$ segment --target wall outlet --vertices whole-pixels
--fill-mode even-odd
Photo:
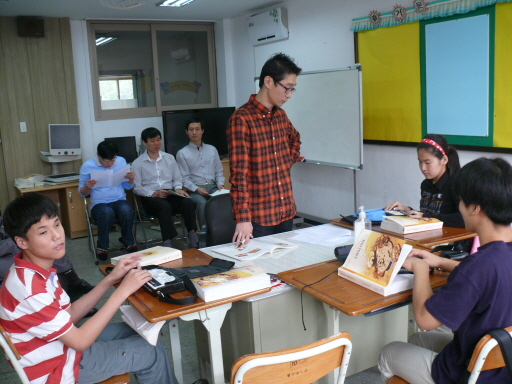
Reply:
[[[26,122],[21,122],[19,123],[20,125],[20,132],[27,132]]]

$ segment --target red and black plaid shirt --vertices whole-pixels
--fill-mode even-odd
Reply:
[[[237,223],[244,222],[254,222],[264,226],[276,225],[295,216],[296,208],[293,196],[290,170],[292,166],[298,159],[300,152],[300,135],[290,122],[284,110],[275,106],[271,112],[255,99],[256,94],[251,96],[248,102],[235,111],[228,124],[227,134],[229,148],[231,195],[233,210]]]

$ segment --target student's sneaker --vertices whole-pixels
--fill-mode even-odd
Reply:
[[[127,247],[126,248],[127,253],[131,253],[139,251],[138,250],[138,248],[136,244],[132,244],[134,245],[131,245]]]
[[[96,251],[96,255],[98,259],[103,261],[107,260],[108,256],[108,251],[104,249],[98,248]]]

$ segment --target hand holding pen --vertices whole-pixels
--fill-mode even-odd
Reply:
[[[252,231],[252,223],[250,222],[243,222],[241,223],[237,223],[234,235],[232,241],[235,242],[235,247],[240,247],[248,244],[251,238],[253,238]]]

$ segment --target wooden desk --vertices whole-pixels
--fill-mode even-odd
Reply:
[[[165,320],[170,320],[169,326],[172,356],[175,374],[179,382],[183,384],[183,376],[179,333],[177,319],[180,318],[185,321],[200,320],[208,332],[209,349],[213,384],[225,384],[220,330],[227,312],[231,307],[231,303],[246,298],[268,292],[270,288],[206,303],[198,297],[192,305],[176,305],[161,302],[142,288],[127,298],[128,302],[135,308],[150,322],[154,323]],[[212,257],[196,249],[187,249],[182,252],[183,258],[162,265],[169,268],[180,268],[191,266],[208,264]],[[186,291],[171,295],[175,298],[190,296],[190,292]],[[108,265],[100,266],[100,270],[105,276]]]
[[[338,276],[337,270],[342,264],[337,260],[333,260],[279,273],[278,277],[300,290],[306,285],[311,284],[332,273],[329,277],[322,281],[304,289],[304,292],[321,301],[331,307],[349,316],[356,316],[369,313],[392,305],[408,301],[412,298],[412,289],[402,292],[387,296],[383,296]],[[444,272],[436,272],[430,275],[430,281],[433,289],[438,288],[446,283],[449,274]]]
[[[445,227],[436,230],[426,231],[410,234],[402,235],[387,231],[382,231],[379,225],[375,225],[371,227],[373,231],[389,233],[391,235],[404,238],[409,244],[414,245],[418,244],[429,248],[437,245],[471,238],[476,236],[476,233],[468,232],[465,228]],[[331,219],[329,223],[353,230],[353,225],[342,219]]]
[[[85,210],[83,200],[78,191],[78,182],[63,184],[51,186],[46,186],[30,188],[16,189],[17,196],[20,196],[25,193],[32,192],[36,192],[47,196],[53,200],[59,208],[59,212],[65,232],[71,239],[87,236],[87,225],[85,217]]]

